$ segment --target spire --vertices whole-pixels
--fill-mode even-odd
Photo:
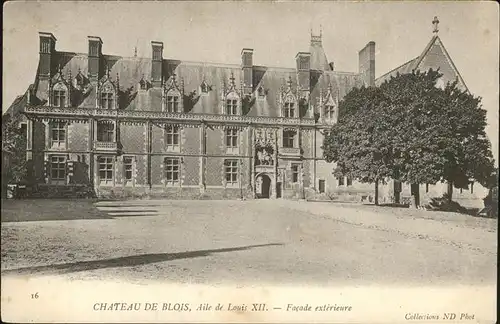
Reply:
[[[289,79],[287,81],[287,90],[291,90],[292,86],[292,79],[291,75],[289,75]]]
[[[322,25],[320,25],[319,35],[316,35],[315,36],[311,28],[311,37],[309,53],[311,54],[310,65],[311,70],[330,71],[332,70],[328,62],[326,55],[322,46]]]
[[[311,46],[322,46],[322,27],[320,24],[320,31],[319,35],[314,35],[312,28],[311,28],[310,32],[311,36]]]
[[[433,33],[437,34],[439,31],[438,27],[439,23],[438,17],[436,16],[435,16],[432,22],[433,26]]]
[[[229,79],[230,79],[230,86],[231,88],[235,88],[236,87],[234,74],[232,70],[231,72],[231,75]]]

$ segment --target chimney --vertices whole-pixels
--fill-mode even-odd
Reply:
[[[52,67],[53,63],[52,60],[52,56],[55,52],[56,39],[52,33],[43,32],[39,32],[40,50],[39,55],[40,53],[39,69],[38,73],[41,78],[50,78],[52,74]]]
[[[102,41],[100,37],[94,36],[88,36],[88,42],[89,46],[88,55],[88,73],[90,81],[96,81],[100,78],[102,68],[101,64],[102,50]]]
[[[359,52],[359,71],[364,81],[366,86],[375,86],[375,42],[371,41]]]
[[[296,56],[296,65],[298,80],[298,85],[300,90],[305,91],[310,91],[310,63],[311,57],[310,53],[306,52],[299,52]]]
[[[151,42],[152,48],[152,63],[151,78],[153,87],[161,87],[163,79],[163,42],[153,41]]]
[[[251,94],[253,91],[253,49],[244,48],[241,53],[242,63],[241,63],[243,74],[243,90],[244,94]]]

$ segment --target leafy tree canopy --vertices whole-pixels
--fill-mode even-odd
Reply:
[[[426,72],[414,71],[408,74],[398,75],[385,82],[379,87],[357,88],[348,93],[339,104],[339,121],[327,132],[323,145],[325,159],[329,162],[337,162],[335,173],[352,177],[364,182],[382,181],[388,177],[410,183],[428,183],[433,184],[439,181],[446,181],[454,183],[456,187],[465,188],[470,180],[475,180],[487,187],[491,186],[491,175],[494,166],[490,143],[485,134],[486,112],[481,106],[481,99],[459,88],[457,82],[448,83],[444,89],[436,88],[436,81],[442,76],[441,72],[432,70]]]

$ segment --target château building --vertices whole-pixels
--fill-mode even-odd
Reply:
[[[48,195],[79,191],[89,188],[99,196],[135,196],[145,194],[168,197],[193,197],[234,198],[241,197],[300,198],[313,192],[325,192],[340,186],[352,186],[351,179],[342,179],[342,185],[332,176],[332,165],[323,161],[321,147],[323,140],[322,131],[337,121],[338,101],[354,87],[375,85],[375,42],[369,42],[359,53],[359,72],[340,72],[328,60],[322,46],[322,35],[311,35],[309,52],[297,52],[295,68],[259,66],[253,59],[253,49],[241,49],[241,63],[237,65],[182,61],[168,57],[168,47],[161,42],[151,41],[151,57],[125,57],[107,54],[101,37],[88,36],[88,53],[75,53],[57,49],[55,35],[40,31],[39,63],[34,82],[23,97],[17,99],[26,118],[28,160],[31,166],[29,177],[37,186],[37,190]]]
[[[438,21],[435,17],[432,38],[421,54],[382,76],[375,78],[375,42],[370,42],[358,52],[358,72],[341,72],[327,58],[322,45],[322,35],[311,35],[309,51],[295,54],[295,67],[267,67],[254,62],[252,49],[242,48],[240,64],[219,64],[185,61],[169,57],[162,42],[151,41],[151,57],[128,57],[106,54],[103,40],[95,36],[88,36],[88,53],[77,53],[56,49],[56,36],[40,31],[39,63],[34,82],[23,95],[18,97],[7,113],[23,117],[22,125],[27,133],[27,158],[29,162],[29,179],[40,196],[71,195],[89,191],[98,196],[139,196],[144,195],[172,198],[301,198],[322,195],[359,200],[373,198],[374,185],[360,183],[348,178],[335,178],[332,173],[334,165],[324,161],[322,152],[323,132],[338,120],[338,102],[354,87],[379,85],[398,73],[409,73],[413,70],[441,69],[443,76],[436,86],[458,79],[460,88],[467,89],[465,83],[438,35]],[[407,201],[411,195],[416,195],[422,202],[446,192],[446,185],[410,185],[390,181],[387,185],[380,185],[379,192],[381,202]],[[479,200],[486,195],[485,189],[471,183],[468,190],[455,190],[454,199]]]

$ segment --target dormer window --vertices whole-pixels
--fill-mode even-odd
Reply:
[[[226,99],[226,114],[229,115],[237,115],[237,111],[238,103],[237,99]]]
[[[288,101],[284,103],[283,117],[287,118],[291,118],[295,117],[295,109],[294,102]]]
[[[221,109],[223,114],[230,115],[241,115],[241,99],[239,93],[242,93],[236,87],[235,79],[232,71],[229,80],[230,80],[229,85],[224,84],[223,97],[224,100]]]
[[[200,86],[200,92],[203,94],[208,94],[209,90],[209,87],[205,81],[204,80]]]
[[[263,99],[265,97],[266,93],[265,89],[261,86],[260,85],[257,91],[258,93],[258,98],[261,99]]]
[[[175,113],[179,112],[179,108],[180,94],[176,91],[170,91],[167,93],[166,100],[166,111],[168,112]]]
[[[326,105],[325,108],[325,115],[326,119],[330,120],[334,120],[335,114],[335,106],[333,105]]]
[[[101,108],[106,109],[113,109],[114,99],[114,94],[111,92],[102,92],[101,95]]]
[[[173,74],[164,85],[164,90],[162,94],[162,111],[170,113],[179,113],[184,112],[184,83],[181,78],[180,84],[177,84],[176,75],[177,74]]]
[[[54,102],[53,106],[58,107],[63,107],[65,106],[66,98],[66,91],[64,90],[54,90],[53,93],[53,102]]]

